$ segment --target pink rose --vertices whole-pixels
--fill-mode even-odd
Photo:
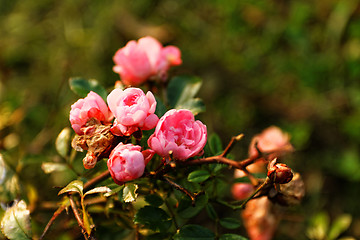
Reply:
[[[269,199],[265,196],[251,200],[246,204],[246,208],[242,211],[242,218],[246,229],[250,239],[253,240],[270,240],[272,239],[278,224],[279,218],[278,220],[272,211],[273,205]]]
[[[150,150],[146,150],[141,152],[141,147],[136,145],[119,143],[112,151],[107,162],[108,169],[115,183],[122,185],[124,182],[133,180],[138,178],[142,176],[144,172],[145,166],[155,153]]]
[[[106,104],[104,100],[96,93],[91,91],[84,99],[80,99],[71,106],[70,116],[70,120],[73,130],[79,135],[84,135],[84,129],[82,129],[90,119],[94,119],[100,122],[105,124],[110,123],[113,118],[113,116]]]
[[[114,122],[114,125],[111,130],[114,135],[123,136],[121,135],[130,136],[134,132],[140,129],[143,130],[149,130],[155,127],[159,119],[154,113],[156,108],[156,102],[155,98],[151,92],[149,92],[145,95],[141,89],[137,88],[128,88],[124,90],[118,89],[113,90],[108,96],[107,100],[110,109],[116,118]]]
[[[185,160],[195,156],[202,152],[207,140],[207,131],[206,127],[202,122],[194,120],[194,116],[191,111],[183,109],[177,110],[173,109],[168,111],[165,115],[161,117],[157,125],[154,133],[148,140],[148,145],[158,154],[163,157],[167,158],[170,156],[169,152],[172,152],[172,156],[176,159],[181,160]]]
[[[255,149],[255,144],[257,141],[257,146],[260,151],[263,152],[268,152],[280,150],[292,150],[293,148],[289,141],[290,139],[289,135],[288,134],[283,132],[280,128],[273,126],[271,126],[258,135],[254,136],[249,147],[249,157],[256,157],[258,156],[258,152],[256,148]],[[272,156],[275,157],[277,156]]]
[[[141,38],[137,42],[133,40],[128,42],[125,47],[118,50],[113,57],[115,64],[112,70],[120,75],[121,79],[125,85],[139,86],[148,79],[152,77],[164,79],[170,66],[180,65],[182,63],[180,50],[174,46],[163,47],[160,42],[150,36]]]
[[[253,185],[248,183],[236,183],[232,186],[231,190],[233,197],[237,200],[242,200],[246,199],[251,196],[251,195],[254,191],[255,190]]]

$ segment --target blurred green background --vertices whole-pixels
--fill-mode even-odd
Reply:
[[[307,194],[301,206],[287,210],[275,239],[306,239],[306,231],[311,225],[311,217],[323,211],[332,222],[343,213],[352,214],[352,224],[345,234],[360,238],[360,186],[360,0],[323,0],[319,1],[301,0],[259,0],[255,1],[235,0],[200,0],[194,1],[158,0],[84,1],[64,0],[60,1],[42,0],[30,1],[0,0],[0,149],[6,160],[32,188],[40,200],[56,199],[57,189],[44,192],[35,189],[40,183],[50,189],[55,185],[66,184],[71,176],[51,180],[40,168],[41,162],[57,159],[54,144],[57,135],[63,128],[70,125],[68,119],[70,105],[78,99],[68,86],[68,78],[78,76],[96,79],[110,90],[119,76],[112,71],[112,55],[130,40],[150,35],[166,45],[170,44],[178,46],[182,50],[183,65],[172,69],[170,75],[181,74],[197,75],[203,79],[203,85],[199,95],[207,106],[207,111],[198,116],[208,127],[209,132],[217,132],[225,144],[233,136],[243,132],[246,137],[233,151],[239,160],[246,157],[248,144],[252,136],[270,125],[277,125],[291,134],[293,146],[298,150],[287,163],[303,175],[306,184]],[[36,221],[48,221],[40,217]]]

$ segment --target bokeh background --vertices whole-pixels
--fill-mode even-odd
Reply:
[[[312,226],[312,218],[321,212],[332,222],[341,214],[350,214],[352,218],[351,227],[342,235],[360,238],[360,151],[360,0],[323,0],[319,1],[303,0],[259,0],[255,1],[241,0],[182,0],[136,0],[104,1],[66,0],[59,1],[43,0],[30,1],[10,0],[0,0],[0,150],[9,164],[16,170],[39,201],[56,199],[57,189],[44,192],[39,189],[67,183],[72,176],[59,176],[52,180],[41,169],[41,163],[56,158],[54,142],[59,132],[69,124],[68,117],[70,106],[78,97],[68,88],[68,78],[78,76],[96,79],[110,90],[119,76],[112,71],[112,57],[116,50],[125,45],[127,41],[149,35],[158,39],[165,45],[171,44],[180,47],[184,64],[173,69],[169,75],[180,74],[196,75],[204,80],[199,95],[207,105],[207,111],[197,117],[208,125],[208,131],[218,133],[225,144],[234,135],[244,133],[246,138],[233,149],[237,159],[245,158],[251,137],[268,126],[275,125],[290,133],[293,144],[297,151],[286,163],[302,174],[306,184],[307,194],[301,206],[287,210],[275,239],[308,239],[306,231]],[[34,221],[42,228],[40,217]]]

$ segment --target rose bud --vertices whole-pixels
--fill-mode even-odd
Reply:
[[[142,176],[144,172],[145,166],[149,161],[152,157],[154,153],[150,150],[146,150],[141,152],[141,147],[136,145],[119,143],[113,150],[110,155],[107,164],[109,171],[115,183],[122,185],[124,182],[133,180],[138,178]]]
[[[287,165],[280,163],[278,163],[274,165],[269,167],[269,169],[267,175],[274,183],[283,184],[290,182],[292,180],[293,176],[292,170]]]
[[[87,127],[87,123],[91,120],[92,123],[98,122],[99,123],[106,124],[110,123],[113,118],[113,116],[105,102],[99,95],[94,92],[90,91],[90,93],[84,99],[80,99],[71,106],[70,117],[70,121],[73,129],[78,135],[82,135],[91,130]]]
[[[170,155],[178,160],[184,160],[196,156],[202,152],[207,140],[207,130],[205,125],[199,120],[195,121],[194,116],[191,111],[183,109],[175,110],[175,109],[170,110],[161,117],[155,129],[155,131],[148,140],[149,147],[162,157],[169,159]]]
[[[156,108],[156,102],[155,98],[151,92],[149,92],[145,95],[141,89],[137,88],[128,88],[124,90],[118,89],[113,90],[108,96],[107,100],[110,109],[116,118],[113,125],[111,131],[114,135],[121,136],[129,136],[133,133],[138,130],[149,130],[155,127],[159,119],[154,113]]]
[[[242,200],[246,199],[251,196],[251,195],[254,191],[254,187],[252,184],[246,183],[236,183],[232,186],[231,190],[233,197],[237,200]]]
[[[273,126],[271,126],[263,131],[263,132],[259,134],[254,136],[250,144],[249,149],[249,157],[251,158],[255,158],[259,156],[259,152],[257,151],[264,152],[270,152],[282,150],[287,151],[292,151],[293,149],[292,145],[289,143],[290,138],[288,134],[283,132],[280,128]],[[275,153],[271,156],[272,158],[277,157],[282,154],[280,152],[279,153]]]
[[[138,86],[140,85],[150,78],[160,79],[162,80],[166,79],[168,69],[172,66],[180,65],[182,63],[180,50],[174,46],[163,47],[160,42],[153,38],[148,36],[149,37],[140,38],[137,42],[133,40],[128,42],[125,47],[118,50],[113,57],[114,64],[113,71],[119,74],[124,85]]]

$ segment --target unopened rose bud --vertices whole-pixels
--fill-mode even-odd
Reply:
[[[293,177],[293,174],[290,168],[286,165],[281,163],[278,163],[273,166],[270,166],[269,170],[268,171],[268,176],[274,183],[283,184],[287,183],[291,181]]]
[[[292,180],[288,183],[279,185],[279,186],[272,195],[274,196],[269,196],[271,200],[272,200],[282,205],[288,206],[291,205],[295,205],[300,203],[305,194],[305,188],[304,183],[299,173],[295,173]]]

